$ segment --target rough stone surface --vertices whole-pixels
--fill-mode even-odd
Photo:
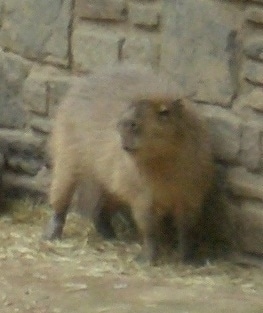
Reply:
[[[131,2],[129,5],[129,18],[132,23],[139,26],[151,27],[155,27],[158,26],[160,18],[160,10],[159,6],[156,6],[141,4]]]
[[[261,110],[262,102],[262,92],[261,88],[257,87],[256,87],[251,90],[251,91],[244,94],[239,97],[233,102],[233,106],[232,109],[244,122],[248,122],[252,121],[257,123],[263,125],[263,115]]]
[[[241,167],[237,167],[229,170],[228,171],[226,181],[230,189],[235,195],[249,198],[253,198],[258,199],[262,201],[263,199],[263,178],[262,176],[257,174],[253,174],[247,171],[245,168]]]
[[[70,77],[64,71],[60,71],[54,68],[50,67],[40,68],[37,66],[32,70],[30,74],[27,78],[24,84],[23,91],[23,101],[25,106],[31,111],[44,116],[48,115],[52,115],[53,107],[57,105],[61,98],[65,93],[70,83]]]
[[[50,119],[45,118],[36,116],[34,118],[33,116],[30,122],[30,125],[33,130],[46,134],[50,133],[51,129],[51,123]]]
[[[44,140],[31,134],[30,132],[27,132],[15,130],[1,129],[0,132],[0,145],[1,149],[8,154],[22,153],[29,156],[33,158],[33,157],[40,158],[43,154],[43,150]]]
[[[261,149],[260,144],[261,136],[263,132],[263,125],[258,125],[258,123],[252,122],[247,122],[243,127],[242,132],[241,143],[240,160],[241,164],[248,168],[248,169],[255,170],[259,168],[261,157]]]
[[[6,0],[0,0],[0,29],[2,26],[4,14],[4,1]]]
[[[123,45],[122,55],[122,59],[134,63],[141,63],[141,64],[154,66],[158,65],[160,49],[159,45],[148,37],[134,36],[136,37],[130,37],[126,39]]]
[[[127,12],[126,1],[122,0],[77,0],[75,7],[75,12],[77,16],[84,18],[103,20],[112,20],[121,21],[127,18]]]
[[[7,166],[14,171],[18,173],[28,174],[32,176],[36,175],[43,165],[41,161],[33,158],[30,158],[30,156],[22,156],[12,155],[14,156],[10,156],[7,160]]]
[[[240,236],[241,247],[245,252],[254,254],[263,255],[263,202],[255,201],[244,201],[241,206],[241,209],[238,216],[239,221],[240,225],[239,226],[240,231],[239,238]]]
[[[31,175],[36,175],[39,170],[43,164],[44,150],[44,140],[40,138],[34,136],[30,133],[14,130],[6,130],[2,129],[0,132],[0,146],[5,155],[6,160],[7,168],[11,169],[15,172],[20,173],[25,173]]]
[[[13,0],[9,0],[5,2],[5,14],[3,18],[2,27],[0,31],[0,45],[3,47],[27,57],[41,60],[52,61],[63,64],[68,64],[68,29],[70,22],[71,4],[71,0],[23,0],[19,1]]]
[[[43,115],[47,115],[48,114],[47,93],[47,83],[43,78],[38,76],[34,77],[30,75],[26,80],[23,89],[23,100],[24,104],[29,110]]]
[[[248,7],[248,8],[245,13],[246,17],[246,19],[252,22],[256,23],[263,24],[263,9],[262,9],[258,7]]]
[[[250,60],[247,60],[244,66],[243,74],[244,78],[251,82],[255,84],[263,84],[263,64],[261,63]]]
[[[236,61],[235,57],[238,48],[237,31],[242,24],[242,12],[237,2],[232,2],[205,0],[201,1],[191,0],[169,0],[164,7],[163,17],[164,23],[164,32],[161,59],[161,68],[171,74],[187,93],[196,91],[196,100],[212,103],[219,103],[222,105],[228,105],[236,91]]]
[[[232,162],[236,160],[238,154],[240,149],[241,129],[241,120],[236,116],[229,111],[225,109],[218,107],[211,107],[203,106],[203,114],[207,120],[208,126],[210,130],[214,152],[217,159]]]
[[[48,82],[47,99],[48,104],[49,116],[52,117],[53,115],[54,110],[60,102],[63,97],[67,91],[70,85],[71,79],[69,76],[63,74],[61,75],[53,76],[49,78]]]
[[[30,63],[20,57],[17,56],[10,53],[5,53],[0,50],[0,89],[1,93],[0,100],[0,127],[21,128],[24,126],[26,119],[26,112],[22,105],[21,96],[21,91],[23,84],[24,80],[27,76],[29,72],[31,65]]]
[[[121,35],[113,33],[107,31],[107,29],[103,32],[97,32],[93,29],[84,24],[79,24],[75,29],[73,33],[73,61],[75,70],[87,71],[92,70],[98,67],[109,64],[113,64],[117,62],[119,57],[119,50],[120,44],[123,40],[123,37]]]
[[[263,92],[262,88],[256,88],[251,91],[251,92],[244,95],[239,99],[239,104],[240,106],[244,105],[252,108],[256,111],[262,112],[263,114]]]
[[[47,188],[45,185],[44,181],[40,182],[35,179],[36,178],[31,176],[25,175],[18,175],[12,172],[6,172],[3,176],[3,185],[8,195],[17,197],[25,197],[25,195],[30,195],[37,196],[42,195],[45,199],[47,192]]]
[[[250,58],[256,59],[260,61],[262,61],[263,59],[263,38],[262,36],[258,36],[253,38],[251,38],[245,42],[244,51],[245,55]]]

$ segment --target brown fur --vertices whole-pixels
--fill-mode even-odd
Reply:
[[[121,67],[82,79],[78,78],[58,110],[52,135],[53,179],[50,194],[50,203],[55,210],[55,214],[45,234],[46,238],[53,239],[61,235],[66,215],[66,211],[76,187],[87,178],[92,180],[92,184],[98,188],[99,200],[105,193],[114,195],[130,206],[136,223],[143,237],[143,258],[152,261],[156,259],[158,248],[157,232],[160,218],[168,214],[173,216],[177,222],[180,247],[183,259],[191,258],[193,249],[193,230],[200,216],[202,205],[213,181],[213,164],[207,132],[203,123],[197,116],[191,103],[180,98],[178,93],[164,77],[156,75],[151,71],[134,67]]]

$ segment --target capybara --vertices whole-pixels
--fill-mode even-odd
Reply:
[[[190,101],[181,97],[176,87],[163,76],[156,74],[151,70],[132,66],[121,65],[84,78],[77,78],[58,109],[51,138],[53,165],[53,177],[50,194],[50,205],[56,210],[44,234],[44,238],[53,239],[61,237],[70,201],[77,186],[89,178],[98,191],[98,210],[102,209],[101,204],[110,195],[129,205],[134,219],[142,238],[143,246],[138,260],[146,260],[154,263],[158,255],[158,236],[160,221],[164,216],[172,216],[178,229],[179,249],[183,261],[190,261],[194,255],[196,244],[195,228],[201,215],[203,203],[212,185],[214,166],[209,139],[205,124],[195,111],[194,106]]]

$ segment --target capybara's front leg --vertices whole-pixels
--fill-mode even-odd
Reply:
[[[137,256],[136,261],[137,259],[138,263],[148,263],[152,265],[155,265],[157,261],[159,252],[158,239],[158,238],[155,233],[151,232],[145,232],[142,234],[143,238],[143,242],[142,249],[141,253]]]
[[[134,204],[135,206],[132,207],[133,216],[139,230],[142,236],[142,250],[136,259],[138,262],[143,263],[149,262],[152,266],[156,263],[158,256],[159,238],[157,218],[153,211],[152,206],[150,201],[147,201],[147,198],[142,197],[141,199],[137,199]]]

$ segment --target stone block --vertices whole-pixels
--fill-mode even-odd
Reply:
[[[81,71],[89,71],[94,69],[97,67],[101,67],[105,65],[115,64],[119,58],[119,53],[120,45],[123,40],[122,36],[118,34],[109,32],[106,29],[103,33],[102,30],[97,31],[84,24],[79,24],[75,29],[73,33],[73,63],[74,69]]]
[[[23,107],[21,99],[21,94],[23,83],[28,74],[31,67],[31,63],[11,53],[5,53],[0,49],[0,88],[1,92],[0,101],[0,127],[13,128],[23,128],[25,124],[26,120],[26,113]]]
[[[42,78],[44,77],[38,77],[40,76],[35,77],[32,75],[27,78],[24,85],[23,90],[23,101],[26,107],[31,111],[35,112],[39,114],[46,115],[48,114],[47,91],[47,82]]]
[[[29,132],[22,131],[16,130],[0,129],[0,146],[2,151],[6,152],[7,156],[11,155],[20,154],[26,155],[32,157],[40,158],[43,156],[44,148],[44,143],[45,143],[44,139],[35,136]]]
[[[36,66],[31,72],[27,78],[24,84],[23,91],[23,101],[25,106],[31,111],[40,115],[51,115],[51,111],[53,110],[53,106],[58,104],[58,103],[66,92],[69,86],[70,82],[70,77],[66,71],[62,71],[51,67],[42,67]]]
[[[239,156],[240,163],[246,167],[251,170],[255,170],[259,168],[260,164],[261,156],[261,145],[260,147],[261,136],[263,132],[263,124],[262,126],[255,122],[248,122],[243,125],[241,141],[241,148]]]
[[[36,196],[39,201],[39,196],[43,197],[43,199],[46,199],[47,192],[48,188],[45,183],[44,181],[40,181],[38,180],[34,177],[26,175],[23,175],[11,172],[5,172],[3,176],[3,185],[5,190],[8,195],[18,197],[25,197],[25,195]]]
[[[51,116],[51,113],[52,107],[57,106],[67,91],[70,85],[71,79],[71,77],[66,75],[57,75],[59,76],[54,76],[49,78],[48,83],[48,91],[47,95],[48,97],[49,113]]]
[[[256,23],[263,24],[263,8],[251,6],[249,6],[246,11],[245,14],[246,19],[249,21]]]
[[[160,10],[159,6],[154,6],[151,4],[147,4],[131,3],[133,2],[129,3],[129,18],[131,22],[135,25],[153,28],[153,27],[157,27],[159,25],[160,15]]]
[[[217,159],[225,161],[232,162],[236,160],[240,149],[241,131],[241,120],[230,111],[219,107],[209,106],[204,106],[203,110],[203,114],[207,120],[208,126],[211,134],[211,138],[214,152]]]
[[[0,129],[0,146],[5,155],[6,163],[8,168],[16,172],[21,173],[25,173],[33,176],[37,173],[43,164],[44,148],[44,140],[38,137],[34,136],[30,133],[22,132],[23,131]]]
[[[243,73],[243,77],[249,81],[255,84],[263,84],[263,63],[256,62],[251,60],[247,60],[244,65]]]
[[[157,66],[159,61],[160,50],[160,46],[159,45],[155,40],[148,37],[135,36],[133,37],[126,38],[126,39],[123,45],[122,52],[122,60],[126,60],[132,63],[138,63],[146,65]]]
[[[14,171],[18,173],[27,174],[31,176],[32,176],[36,175],[43,165],[41,161],[29,157],[25,157],[16,155],[14,155],[7,158],[7,166]]]
[[[0,0],[0,29],[2,26],[4,14],[4,1],[6,0]]]
[[[51,123],[50,119],[45,118],[36,116],[35,116],[31,118],[30,123],[30,127],[34,130],[41,133],[46,134],[50,133],[51,129]]]
[[[233,101],[232,111],[239,116],[242,120],[246,122],[251,121],[255,122],[260,125],[263,125],[263,121],[262,106],[262,95],[263,93],[260,87],[257,87],[253,86],[252,90],[246,93],[242,94]]]
[[[239,205],[236,204],[234,205],[232,200],[227,206],[227,213],[230,227],[232,241],[234,250],[240,252],[237,256],[237,261],[246,264],[258,264],[252,259],[248,258],[250,254],[250,256],[258,256],[263,255],[263,202],[255,200],[243,199]]]
[[[245,41],[244,46],[244,52],[247,57],[261,61],[263,61],[263,37],[261,36],[255,36],[257,37],[252,37]]]
[[[69,44],[68,31],[71,19],[72,0],[22,0],[18,1],[14,0],[7,0],[5,4],[4,16],[0,33],[0,46],[29,58],[48,61],[66,65],[68,65],[68,46]]]
[[[226,180],[228,187],[231,191],[234,194],[241,197],[244,197],[257,199],[263,201],[263,176],[258,174],[255,174],[251,173],[244,168],[242,167],[236,167],[228,170]]]
[[[163,40],[161,56],[161,68],[170,74],[182,88],[187,93],[196,92],[196,100],[209,103],[218,103],[225,106],[230,105],[232,99],[235,94],[238,83],[236,72],[237,61],[236,56],[239,46],[238,31],[241,27],[243,23],[242,6],[235,1],[219,1],[205,0],[201,1],[191,0],[178,0],[176,1],[168,0],[163,7],[162,18],[164,22],[163,26]]]
[[[77,0],[75,6],[75,14],[80,17],[83,18],[104,20],[108,20],[121,21],[127,18],[127,12],[126,1],[122,0]]]
[[[241,249],[245,252],[252,254],[259,255],[263,255],[263,202],[255,201],[243,201],[241,207],[238,217],[239,238],[240,238]]]
[[[252,88],[254,89],[250,92],[239,97],[238,104],[240,106],[245,106],[250,107],[256,111],[261,112],[263,113],[263,92],[262,88]]]

